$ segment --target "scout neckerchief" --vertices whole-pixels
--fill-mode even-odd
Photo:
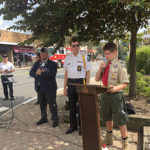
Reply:
[[[102,79],[103,85],[107,87],[108,85],[108,77],[109,69],[111,62],[112,61],[109,61],[105,69],[104,70],[102,77]]]

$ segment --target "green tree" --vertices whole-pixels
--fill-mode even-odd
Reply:
[[[0,0],[0,3],[4,5],[4,7],[0,9],[0,14],[4,14],[4,19],[11,20],[17,16],[21,16],[21,20],[16,22],[16,24],[11,28],[15,29],[27,31],[32,31],[32,38],[26,42],[31,42],[37,39],[42,40],[44,45],[51,45],[55,43],[58,46],[62,46],[65,40],[65,36],[69,36],[73,34],[77,35],[80,41],[86,42],[90,41],[94,43],[94,44],[98,44],[100,40],[104,39],[110,41],[117,39],[124,38],[126,33],[130,33],[131,36],[130,41],[131,48],[130,57],[130,85],[129,96],[136,96],[136,53],[137,33],[139,28],[146,27],[148,24],[148,19],[150,19],[150,5],[149,0],[99,0]]]

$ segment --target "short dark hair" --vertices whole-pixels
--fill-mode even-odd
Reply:
[[[42,47],[40,51],[41,52],[48,52],[46,48],[44,47]]]
[[[7,54],[3,54],[2,58],[3,57],[4,58],[8,57]]]
[[[70,39],[70,45],[75,42],[79,42],[77,37],[76,36],[72,36]]]
[[[104,45],[103,50],[104,51],[108,50],[112,52],[118,49],[117,48],[117,47],[115,43],[108,43]]]

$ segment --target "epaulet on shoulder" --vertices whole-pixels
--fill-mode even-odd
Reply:
[[[82,54],[85,55],[86,55],[85,52],[81,51],[80,52],[81,56]]]
[[[72,53],[66,54],[66,55],[65,59],[66,58],[69,56],[70,57]]]
[[[82,52],[82,55],[84,55],[84,57],[88,59],[88,57],[86,53],[84,52]]]

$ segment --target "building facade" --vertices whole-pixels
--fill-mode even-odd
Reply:
[[[32,58],[32,54],[34,54],[36,50],[35,47],[37,46],[36,44],[31,46],[21,46],[17,45],[21,42],[23,42],[32,36],[28,34],[26,34],[15,32],[4,30],[0,30],[0,55],[2,56],[3,54],[7,54],[9,59],[9,61],[10,61],[15,64],[15,61],[17,61],[17,59],[20,59],[24,65],[25,65],[29,64],[26,62],[33,61],[29,58]]]

